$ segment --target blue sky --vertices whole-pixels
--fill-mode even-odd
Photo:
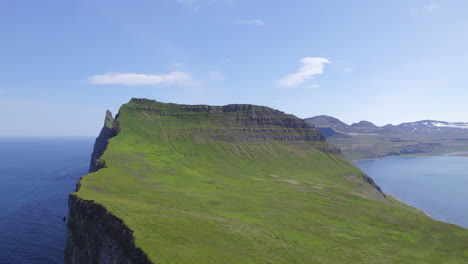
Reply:
[[[427,119],[468,122],[468,2],[463,0],[408,0],[376,1],[372,0],[283,1],[229,0],[103,0],[49,1],[1,0],[0,6],[0,117],[2,121],[0,136],[96,136],[101,128],[106,108],[116,113],[120,105],[135,97],[143,97],[165,102],[221,105],[233,103],[249,103],[269,106],[304,118],[322,114],[334,116],[348,123],[368,120],[380,125]]]

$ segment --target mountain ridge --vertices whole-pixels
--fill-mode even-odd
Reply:
[[[304,119],[310,124],[314,125],[327,136],[328,140],[340,148],[349,159],[376,158],[395,155],[424,155],[437,154],[445,152],[468,151],[468,122],[451,122],[432,120],[424,120],[412,122],[407,122],[396,125],[389,124],[382,126],[377,126],[368,121],[362,121],[348,125],[336,118],[324,115]]]
[[[269,108],[244,108],[228,107],[226,113],[217,108],[169,104],[148,100],[133,100],[122,106],[112,125],[118,123],[119,132],[111,138],[98,137],[107,147],[99,159],[99,169],[83,177],[78,190],[70,195],[70,210],[65,263],[140,263],[138,258],[147,256],[149,263],[328,263],[375,263],[383,259],[388,263],[413,263],[420,261],[432,262],[463,263],[464,246],[468,240],[468,231],[456,226],[434,221],[418,210],[408,206],[383,193],[371,179],[350,163],[344,160],[339,151],[323,139],[317,129],[294,117]]]

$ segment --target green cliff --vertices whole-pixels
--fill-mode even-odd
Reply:
[[[102,137],[97,141],[91,167],[92,172],[81,179],[78,191],[70,195],[70,218],[65,263],[72,263],[340,263],[468,263],[468,230],[457,226],[439,222],[381,192],[371,179],[350,163],[345,160],[337,149],[325,141],[317,129],[295,117],[270,108],[250,105],[207,106],[167,104],[144,99],[134,99],[122,106],[115,120],[108,116]]]

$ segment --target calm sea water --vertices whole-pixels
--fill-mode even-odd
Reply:
[[[359,168],[374,179],[374,180],[384,191],[408,204],[426,212],[435,219],[459,225],[468,228],[468,157],[447,156],[421,157],[392,157],[376,160],[369,160],[354,162]]]
[[[86,175],[94,138],[55,138],[51,139],[15,138],[0,138],[0,264],[57,263],[63,263],[63,253],[66,237],[66,223],[61,219],[68,214],[67,198],[69,193],[74,191],[76,183],[82,175]]]

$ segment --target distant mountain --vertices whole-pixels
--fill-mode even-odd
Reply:
[[[350,131],[350,126],[348,125],[336,118],[324,115],[314,117],[306,119],[305,118],[306,123],[312,124],[318,128],[319,128],[320,132],[326,137],[332,137],[336,138],[343,137],[348,137],[350,136],[346,134]]]
[[[313,124],[317,127],[329,127],[343,131],[347,130],[350,126],[348,125],[336,118],[324,115],[314,117],[305,119],[306,122]]]
[[[350,127],[353,129],[358,130],[364,132],[371,133],[376,131],[377,130],[381,130],[381,128],[368,121],[361,121],[358,123],[353,123]]]
[[[387,125],[383,128],[390,131],[394,131],[401,134],[412,135],[424,135],[432,137],[453,137],[467,135],[468,133],[468,122],[451,122],[428,120],[424,120],[421,121],[405,123],[395,126],[391,125]]]
[[[431,120],[425,120],[394,125],[377,126],[371,122],[367,121],[362,121],[348,125],[337,118],[323,115],[305,119],[306,122],[317,127],[328,140],[342,149],[343,153],[350,159],[372,158],[393,155],[422,154],[432,154],[444,152],[459,151],[468,151],[468,122],[451,122]]]

